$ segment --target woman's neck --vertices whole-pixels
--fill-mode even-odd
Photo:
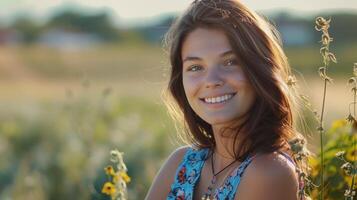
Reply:
[[[215,142],[216,144],[214,149],[216,166],[217,165],[220,169],[221,168],[232,162],[234,160],[236,160],[234,151],[235,153],[237,150],[237,145],[236,147],[235,145],[236,149],[233,149],[234,137],[237,133],[233,130],[230,129],[222,129],[222,127],[217,126],[213,126],[213,133],[215,138]],[[239,144],[239,137],[235,138],[237,139],[236,144]],[[224,130],[224,133],[222,134],[222,130]]]

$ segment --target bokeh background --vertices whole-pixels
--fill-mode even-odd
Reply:
[[[162,45],[163,36],[173,20],[192,1],[184,0],[153,0],[149,1],[127,0],[0,0],[0,199],[25,199],[32,200],[52,199],[110,199],[100,192],[106,177],[103,169],[109,162],[109,151],[115,148],[123,152],[129,175],[132,179],[128,186],[130,199],[143,199],[156,173],[171,151],[181,144],[177,142],[175,127],[163,103],[162,93],[165,89],[169,73],[168,55]],[[330,31],[333,40],[330,50],[336,54],[338,63],[329,66],[329,72],[334,82],[328,85],[326,119],[325,124],[327,128],[333,120],[347,117],[352,94],[347,84],[348,79],[352,74],[353,63],[357,61],[357,2],[353,0],[319,0],[309,1],[279,0],[273,1],[241,0],[248,6],[269,18],[281,33],[284,47],[303,94],[308,96],[314,109],[319,110],[321,106],[323,81],[319,79],[317,71],[322,64],[322,59],[319,53],[320,44],[320,34],[314,28],[314,20],[317,15],[332,19]],[[308,111],[303,111],[304,117],[309,127],[303,132],[308,138],[309,148],[316,153],[319,145],[312,114]]]

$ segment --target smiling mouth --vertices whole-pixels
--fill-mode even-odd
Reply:
[[[223,96],[214,97],[200,98],[200,100],[206,103],[210,104],[214,104],[223,103],[229,100],[235,96],[237,94],[235,93],[228,93],[230,94],[221,95]]]

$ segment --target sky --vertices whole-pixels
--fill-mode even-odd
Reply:
[[[110,12],[114,17],[124,23],[128,23],[138,21],[143,18],[146,18],[174,12],[178,13],[184,10],[193,0],[0,0],[0,20],[4,21],[11,20],[14,16],[27,14],[39,20],[44,19],[63,7],[79,8],[87,12],[100,11],[104,10]],[[254,10],[265,12],[274,12],[274,10],[285,10],[297,15],[305,15],[328,10],[348,10],[351,12],[357,13],[357,0],[312,0],[308,1],[302,0],[241,0],[241,2]]]

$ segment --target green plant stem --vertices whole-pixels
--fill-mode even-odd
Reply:
[[[354,91],[353,96],[353,116],[356,117],[356,90],[352,90]],[[357,84],[356,83],[355,88],[357,88]]]
[[[324,161],[323,138],[323,132],[324,132],[322,127],[324,112],[325,108],[325,104],[327,89],[327,79],[325,78],[324,82],[324,86],[323,99],[321,113],[319,126],[320,128],[320,142],[321,160],[321,172],[320,183],[321,187],[320,200],[323,200],[324,188]]]
[[[353,192],[355,188],[354,189],[355,176],[356,174],[354,173],[352,177],[352,183],[351,181],[350,191]],[[356,143],[354,139],[355,138],[351,138],[353,139],[353,142],[354,152],[356,151]],[[354,153],[354,165],[355,170],[356,168],[356,153]],[[354,136],[353,134],[352,136]]]
[[[356,163],[357,165],[356,156],[356,150],[357,152],[356,145],[356,141],[354,135],[356,134],[355,131],[356,130],[351,129],[353,130],[352,134],[353,146],[353,152],[354,154],[353,159],[354,159],[353,163],[355,170],[357,166]],[[354,89],[354,117],[356,120],[356,95],[357,97],[356,93],[356,89]],[[352,183],[351,181],[350,191],[353,192],[354,190],[355,174],[355,172],[352,177]],[[356,83],[355,88],[357,88],[357,84]]]

